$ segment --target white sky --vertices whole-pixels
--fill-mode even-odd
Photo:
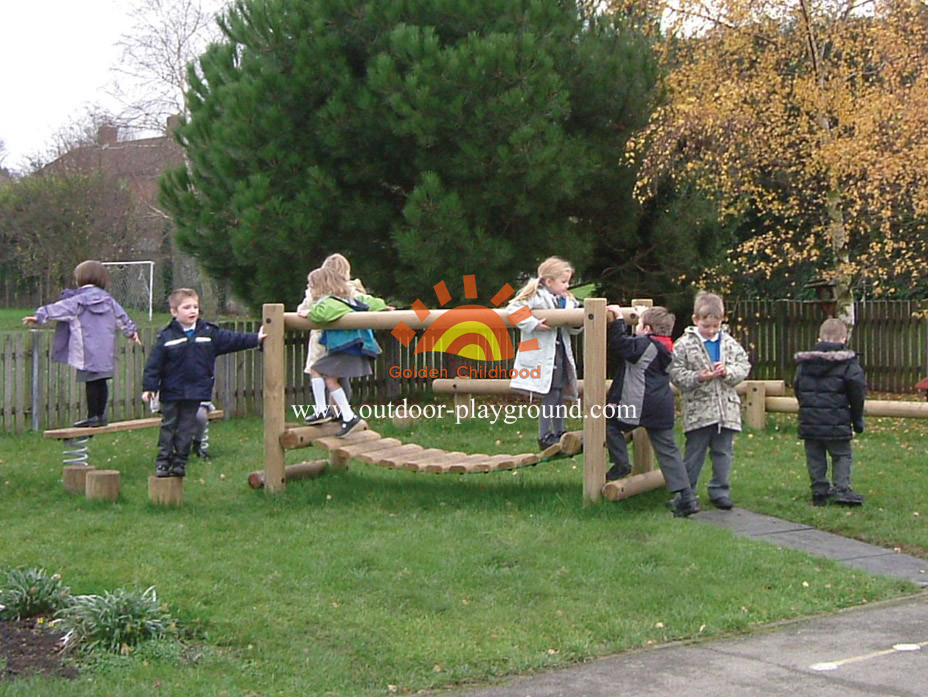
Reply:
[[[125,12],[129,3],[117,0],[1,0],[0,6],[0,140],[4,141],[7,155],[2,164],[9,169],[18,169],[25,164],[26,156],[43,150],[54,132],[72,121],[80,112],[82,105],[96,103],[115,109],[116,105],[105,93],[105,86],[112,81],[110,71],[120,52],[114,45],[132,24]]]

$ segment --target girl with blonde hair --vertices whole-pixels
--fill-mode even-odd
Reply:
[[[514,375],[509,386],[515,390],[541,396],[541,401],[538,428],[539,449],[545,450],[556,444],[565,433],[566,400],[575,401],[578,397],[576,369],[570,336],[581,333],[582,328],[553,327],[531,315],[514,325],[520,329],[522,342],[538,339],[538,349],[518,352],[514,365]],[[570,263],[558,257],[549,257],[539,264],[536,276],[523,286],[510,304],[509,311],[514,312],[526,305],[530,310],[549,309],[566,309],[579,307],[579,303],[568,290],[574,270]]]

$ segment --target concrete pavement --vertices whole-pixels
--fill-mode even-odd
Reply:
[[[455,697],[594,697],[699,695],[703,697],[749,697],[755,695],[788,695],[792,697],[850,697],[869,695],[892,695],[898,697],[923,697],[928,694],[928,593],[914,597],[847,610],[828,616],[809,618],[764,627],[747,637],[697,643],[678,643],[606,657],[566,669],[512,679],[501,685],[442,692]],[[769,516],[734,509],[728,512],[712,510],[690,517],[694,521],[726,527],[736,535],[755,538],[835,560],[853,568],[909,580],[928,588],[928,562],[923,560]]]

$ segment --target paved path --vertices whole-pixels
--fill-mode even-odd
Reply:
[[[647,650],[627,652],[558,671],[513,679],[502,685],[441,693],[450,697],[634,697],[692,695],[703,697],[751,697],[757,695],[788,695],[792,697],[853,697],[875,695],[922,697],[928,694],[928,593],[915,597],[848,610],[824,617],[809,618],[765,627],[749,637],[690,644],[678,643]],[[836,560],[856,569],[910,580],[928,588],[928,562],[776,518],[736,509],[728,512],[709,510],[692,517],[693,521],[725,527],[738,534]]]

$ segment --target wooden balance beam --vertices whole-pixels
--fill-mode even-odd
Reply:
[[[106,426],[93,428],[87,427],[73,427],[58,429],[46,430],[43,434],[45,438],[63,440],[80,438],[105,434],[151,428],[160,426],[162,420],[160,416],[154,416],[133,420],[113,422]],[[208,420],[214,420],[221,419],[225,416],[223,410],[214,410],[208,413]]]

